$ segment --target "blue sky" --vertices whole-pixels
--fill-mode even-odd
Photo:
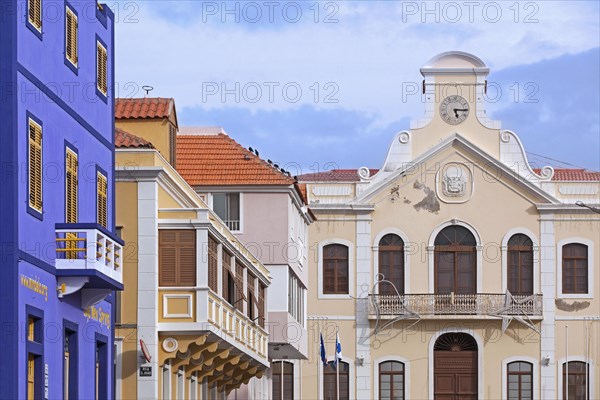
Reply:
[[[520,136],[533,163],[584,167],[600,171],[600,10],[597,2],[428,2],[287,2],[121,1],[114,4],[117,17],[117,84],[120,96],[142,96],[141,85],[154,86],[151,96],[175,97],[180,125],[219,125],[243,145],[258,148],[262,156],[301,172],[341,167],[380,166],[392,136],[424,113],[420,96],[411,92],[422,79],[418,69],[431,57],[445,50],[463,50],[481,57],[491,68],[490,81],[501,96],[487,105],[489,114]],[[568,163],[562,164],[532,155],[539,154]]]

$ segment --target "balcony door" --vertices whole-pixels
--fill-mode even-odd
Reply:
[[[448,294],[452,292],[456,294],[476,294],[476,240],[472,233],[467,229],[461,226],[455,225],[443,229],[438,235],[435,240],[435,294]]]
[[[448,333],[440,336],[437,340],[434,346],[434,400],[476,400],[478,395],[478,347],[476,342],[473,337],[465,333]]]

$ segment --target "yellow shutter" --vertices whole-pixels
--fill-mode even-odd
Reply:
[[[78,178],[78,164],[77,155],[71,150],[67,148],[66,165],[66,174],[67,172],[66,181],[66,223],[77,223],[77,212]]]
[[[27,400],[35,400],[35,355],[30,353],[28,354],[27,369]]]
[[[107,178],[102,174],[98,171],[97,178],[97,223],[107,228]]]
[[[77,17],[68,6],[66,9],[66,43],[65,41],[66,47],[65,51],[67,59],[74,65],[76,66],[78,62],[78,36],[77,38],[78,24]]]
[[[28,17],[29,23],[33,25],[37,30],[41,32],[42,23],[41,14],[41,0],[28,0]]]
[[[107,51],[105,47],[99,42],[97,42],[97,87],[99,91],[105,95],[107,95]]]
[[[42,212],[42,127],[36,123],[31,119],[29,119],[29,175],[28,179],[29,191],[29,206],[37,211]]]

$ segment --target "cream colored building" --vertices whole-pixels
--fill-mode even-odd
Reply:
[[[174,144],[177,123],[172,99],[137,99],[117,103],[117,118],[132,119],[123,125],[118,119],[117,126],[125,126],[136,134],[117,129],[116,135],[117,225],[127,245],[124,251],[124,280],[127,288],[119,298],[115,337],[116,341],[116,398],[131,399],[222,399],[255,377],[261,378],[269,367],[269,335],[266,324],[267,289],[271,282],[269,271],[231,232],[226,225],[175,170],[175,151],[169,148]],[[158,147],[143,138],[147,135],[157,139]]]
[[[308,203],[318,219],[309,227],[308,308],[309,359],[302,364],[302,399],[336,399],[336,370],[319,362],[319,332],[323,334],[329,360],[333,359],[335,336],[339,333],[343,356],[340,372],[340,399],[565,399],[600,399],[600,272],[598,266],[600,258],[600,173],[578,170],[532,169],[518,136],[486,116],[485,92],[489,70],[479,58],[462,52],[447,52],[434,57],[421,71],[424,78],[425,116],[413,122],[408,130],[395,134],[381,169],[336,170],[299,177],[307,186]]]

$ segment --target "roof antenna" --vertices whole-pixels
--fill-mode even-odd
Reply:
[[[142,90],[146,91],[146,93],[145,97],[147,97],[150,91],[151,91],[155,88],[153,86],[145,85],[143,87],[142,85]]]

